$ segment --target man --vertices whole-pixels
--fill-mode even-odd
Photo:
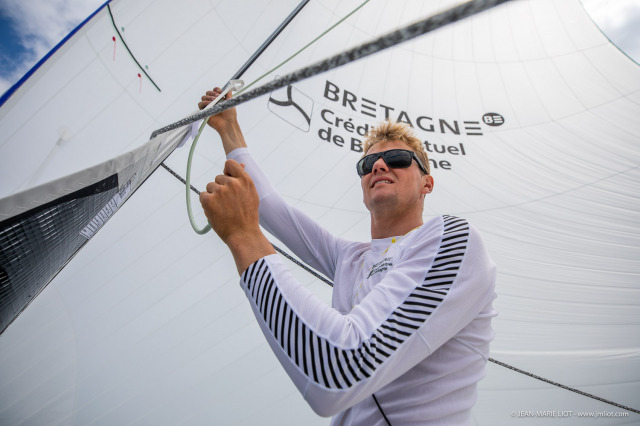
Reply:
[[[365,154],[357,165],[365,204],[371,215],[371,242],[351,242],[332,235],[300,211],[288,205],[273,188],[250,155],[238,123],[235,108],[211,117],[208,122],[220,135],[228,159],[223,170],[199,197],[213,229],[231,250],[241,278],[241,283],[263,332],[283,367],[314,411],[323,416],[333,415],[333,425],[461,425],[470,423],[470,411],[476,399],[476,384],[484,375],[492,332],[495,269],[476,230],[463,219],[449,216],[436,217],[423,224],[422,214],[425,196],[432,191],[434,183],[421,142],[402,125],[386,123],[370,133],[364,145]],[[307,263],[334,281],[332,309],[314,297],[307,289],[297,284],[259,228],[259,222]],[[202,109],[220,94],[220,88],[207,92],[198,106]]]

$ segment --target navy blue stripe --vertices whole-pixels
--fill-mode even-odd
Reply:
[[[300,340],[298,339],[299,325],[300,319],[296,316],[294,321],[295,325],[295,329],[293,337],[293,340],[294,344]],[[299,356],[299,352],[296,345],[296,347],[294,347],[295,359],[295,364],[299,366],[300,364]]]
[[[313,374],[313,378],[316,383],[319,383],[317,371],[316,367],[315,356],[314,356],[316,352],[314,349],[314,344],[315,342],[313,338],[313,334],[309,328],[309,333],[311,334],[309,338],[309,345],[310,351],[311,365]]]
[[[304,367],[304,371],[306,376],[309,376],[308,362],[306,350],[307,349],[306,340],[306,326],[302,321],[301,323],[301,328],[302,344],[301,348],[302,352],[302,356]]]
[[[324,363],[323,356],[324,351],[322,349],[322,342],[320,337],[316,335],[317,349],[319,360],[318,366],[321,373],[321,376],[323,380],[325,385],[327,388],[331,387],[328,382],[324,367]]]
[[[278,293],[278,299],[275,318],[276,318],[276,321],[273,328],[275,331],[275,335],[274,335],[278,340],[278,335],[279,333],[280,337],[281,344],[284,343],[283,338],[284,332],[283,327],[284,329],[284,320],[280,321],[281,325],[280,327],[281,331],[282,332],[278,333],[278,326],[277,328],[278,323],[277,319],[280,319],[280,311],[282,303],[283,298],[281,293]]]
[[[386,329],[394,333],[400,334],[405,336],[407,337],[411,335],[411,333],[399,330],[398,328],[393,328],[387,324],[383,324],[380,328],[382,329]],[[390,323],[396,323],[402,325],[400,326],[405,326],[404,324],[400,323],[397,320],[391,319],[385,322]],[[415,329],[419,328],[416,325]],[[412,328],[414,327],[409,327]]]
[[[342,352],[345,359],[348,360],[347,365],[347,367],[353,379],[357,381],[359,380],[357,374],[353,368],[351,364],[351,360],[353,359],[353,356],[350,357],[346,354],[350,354],[353,355],[353,351],[340,351]],[[348,386],[351,387],[351,383],[348,383]],[[338,349],[336,346],[336,350]]]
[[[347,375],[344,370],[342,366],[343,363],[340,358],[340,353],[341,355],[342,351],[339,351],[337,347],[334,347],[334,351],[336,362],[337,365],[341,374],[341,377],[348,387],[351,387],[351,383],[349,380]],[[342,385],[340,388],[342,389]]]

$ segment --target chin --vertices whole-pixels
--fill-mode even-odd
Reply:
[[[386,209],[390,206],[393,207],[397,205],[397,201],[396,197],[392,194],[375,194],[377,195],[369,198],[368,202],[365,202],[365,206],[367,207],[370,212],[374,212],[376,210],[382,209]]]

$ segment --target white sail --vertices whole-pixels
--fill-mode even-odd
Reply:
[[[364,129],[388,117],[412,124],[430,152],[436,189],[426,200],[425,217],[448,213],[465,217],[481,230],[498,271],[495,329],[491,358],[519,370],[491,362],[472,415],[478,425],[513,424],[515,417],[562,417],[563,424],[584,424],[578,413],[600,413],[597,424],[635,424],[640,418],[637,396],[640,386],[639,296],[640,290],[640,202],[637,189],[640,179],[640,68],[600,33],[577,0],[511,2],[389,49],[260,97],[238,107],[241,125],[254,156],[282,195],[330,230],[349,239],[369,239],[368,211],[363,206],[355,166]],[[266,344],[239,287],[235,265],[225,246],[211,233],[203,237],[193,233],[185,212],[184,185],[161,166],[147,178],[139,172],[121,171],[133,151],[149,171],[192,130],[188,127],[148,145],[151,132],[191,114],[204,90],[223,85],[293,9],[298,2],[208,1],[121,1],[110,2],[25,82],[0,108],[0,211],[3,221],[50,201],[52,181],[63,195],[108,173],[119,174],[117,190],[125,199],[77,253],[0,336],[0,424],[329,424],[313,413],[291,383]],[[261,80],[258,85],[451,7],[458,2],[371,1],[310,47]],[[311,0],[242,77],[247,84],[279,64],[360,5],[358,1]],[[201,137],[193,163],[192,184],[200,190],[221,171],[225,156],[215,133],[208,128]],[[295,276],[329,304],[330,286],[292,262]],[[188,148],[178,148],[163,163],[184,177]],[[142,183],[137,192],[126,193],[127,182]]]

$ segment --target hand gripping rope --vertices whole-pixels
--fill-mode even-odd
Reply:
[[[201,235],[207,233],[211,228],[210,222],[200,229],[196,223],[193,214],[191,204],[190,190],[191,166],[193,157],[197,143],[202,132],[206,125],[208,117],[206,117],[201,124],[197,134],[191,146],[188,158],[186,176],[186,182],[185,186],[186,190],[186,201],[189,220],[195,232]],[[239,91],[244,87],[244,82],[241,80],[230,80],[224,88],[221,94],[202,111],[207,111],[213,108],[220,100],[225,99],[225,97],[228,92]]]

